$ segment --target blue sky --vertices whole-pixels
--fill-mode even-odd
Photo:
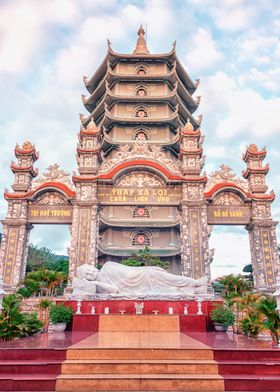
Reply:
[[[0,134],[1,150],[0,163],[2,196],[4,188],[9,188],[13,180],[9,167],[15,143],[30,140],[40,152],[40,158],[36,165],[42,173],[47,166],[57,161],[65,171],[71,172],[76,169],[75,152],[79,127],[79,112],[86,112],[81,102],[81,94],[86,94],[82,79],[83,75],[91,76],[102,60],[107,48],[106,39],[110,38],[114,51],[132,53],[137,38],[136,33],[140,24],[147,25],[147,40],[150,51],[156,53],[169,51],[174,40],[177,40],[177,54],[193,79],[200,78],[201,82],[197,95],[202,95],[200,108],[195,113],[203,115],[202,133],[206,135],[204,147],[206,156],[206,170],[209,174],[223,163],[230,165],[239,176],[245,167],[241,158],[247,144],[255,143],[260,147],[267,146],[266,162],[270,163],[270,172],[267,177],[268,187],[280,195],[280,98],[279,93],[280,71],[280,0],[152,0],[146,1],[76,0],[0,0]],[[247,235],[243,227],[221,227],[215,230],[211,239],[211,246],[217,248],[212,270],[214,276],[230,272],[238,272],[249,260],[249,247]],[[60,253],[65,253],[69,238],[68,229],[62,226],[50,227],[36,227],[32,233],[32,241],[41,246],[46,245]],[[274,220],[280,219],[280,205],[278,197],[273,205]],[[6,204],[1,195],[0,208],[1,217],[5,216]]]

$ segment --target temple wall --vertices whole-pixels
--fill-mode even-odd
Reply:
[[[107,219],[134,219],[137,221],[141,221],[141,218],[137,217],[133,218],[133,212],[136,206],[121,206],[114,205],[110,206],[106,206],[102,207],[100,212],[102,216],[103,216]],[[173,206],[168,207],[162,206],[148,206],[149,214],[151,219],[159,219],[163,220],[166,219],[175,219],[173,220],[179,219],[179,215],[177,207]]]
[[[132,246],[132,239],[139,229],[134,229],[126,228],[124,229],[115,227],[105,229],[103,233],[101,233],[99,238],[103,246],[115,247],[117,248],[124,247],[124,248]],[[147,231],[151,238],[151,247],[160,248],[173,247],[175,248],[180,246],[180,240],[178,232],[175,228],[155,228],[148,228],[146,229],[142,229]],[[139,249],[139,246],[135,246],[135,250]]]

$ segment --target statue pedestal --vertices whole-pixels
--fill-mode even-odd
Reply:
[[[201,332],[213,329],[213,324],[210,317],[210,313],[212,309],[218,301],[203,301],[201,304],[201,310],[202,314],[198,314],[200,306],[197,301],[193,300],[190,301],[142,300],[137,301],[133,300],[102,300],[98,301],[82,301],[80,306],[81,314],[74,314],[72,326],[72,331],[80,331],[101,332],[104,328],[108,331],[114,327],[124,332],[126,327],[129,330],[150,331],[154,328],[154,331],[168,331],[176,325],[177,332],[190,332],[192,331]],[[75,313],[77,309],[77,301],[64,301],[65,305],[72,307]],[[139,303],[143,304],[142,315],[136,315],[135,303]],[[169,308],[173,308],[173,315],[169,315]],[[109,314],[104,314],[105,308],[109,309]],[[184,308],[188,308],[188,314],[184,314]],[[93,305],[95,310],[95,314],[91,314]]]
[[[74,332],[124,332],[204,332],[208,330],[208,317],[204,315],[124,315],[113,314],[109,315],[102,315],[82,314],[82,315],[73,315],[72,330]]]

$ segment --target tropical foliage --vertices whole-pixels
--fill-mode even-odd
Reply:
[[[243,334],[250,337],[257,337],[262,330],[264,329],[263,320],[263,316],[261,313],[254,311],[256,312],[251,312],[249,313],[243,318],[239,321],[240,324],[240,328]]]
[[[275,298],[269,296],[262,298],[262,299],[257,305],[257,309],[264,317],[263,326],[270,331],[272,338],[275,343],[279,343],[280,339],[280,315],[278,311],[276,310],[277,306]]]
[[[210,314],[212,319],[214,323],[222,324],[225,327],[227,327],[234,324],[235,318],[234,314],[231,309],[227,306],[223,304],[218,304],[211,312]]]
[[[50,307],[50,319],[53,324],[62,323],[67,323],[72,320],[73,312],[72,308],[59,304],[52,304]]]
[[[129,266],[157,266],[166,269],[169,267],[169,263],[163,261],[155,255],[152,252],[150,248],[146,246],[145,248],[140,250],[137,252],[132,254],[131,257],[122,261],[122,264]]]
[[[0,337],[4,340],[11,340],[15,338],[32,335],[42,329],[43,324],[37,317],[37,313],[32,313],[30,314],[21,312],[20,309],[22,298],[19,294],[12,294],[4,297],[3,302],[3,307],[2,311],[0,315]]]
[[[21,295],[25,297],[29,297],[33,295],[36,296],[43,296],[51,298],[56,295],[63,289],[63,285],[67,280],[67,276],[63,273],[58,271],[54,271],[45,269],[38,269],[40,270],[28,272],[23,282],[24,287],[20,288],[18,291]]]
[[[231,275],[224,276],[217,279],[213,285],[215,291],[219,290],[221,295],[226,301],[232,307],[233,299],[234,298],[245,295],[249,292],[252,292],[253,287],[251,282],[243,278],[240,274],[236,275],[230,274]]]
[[[69,266],[69,259],[67,256],[63,256],[55,255],[49,248],[43,247],[41,248],[35,245],[31,244],[28,248],[27,263],[26,272],[36,271],[41,269],[45,269],[57,271],[61,272],[67,275]]]

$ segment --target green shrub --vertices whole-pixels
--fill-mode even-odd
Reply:
[[[34,334],[41,330],[43,326],[43,322],[42,321],[38,319],[38,316],[36,312],[32,312],[34,313],[24,313],[24,324],[25,334],[29,336]]]
[[[243,334],[247,336],[256,338],[259,334],[263,328],[262,315],[258,312],[251,312],[248,314],[239,322],[240,328]]]
[[[55,324],[60,323],[67,323],[71,321],[73,315],[73,311],[72,308],[61,305],[57,304],[59,305],[51,305],[50,310],[50,317],[51,323]]]
[[[212,319],[214,323],[222,324],[225,327],[227,327],[234,324],[235,318],[235,317],[232,311],[226,306],[222,304],[218,304],[211,312],[210,314]]]
[[[0,337],[6,341],[14,339],[19,337],[28,336],[33,334],[41,330],[43,324],[37,317],[36,313],[31,314],[25,313],[21,313],[20,308],[22,297],[18,294],[11,294],[4,297],[3,302],[3,307],[2,311],[0,315]]]
[[[258,305],[257,309],[264,317],[263,326],[270,331],[272,338],[273,341],[278,344],[280,340],[280,315],[277,310],[277,304],[275,298],[271,297],[272,296],[268,296],[263,298],[262,299]]]

